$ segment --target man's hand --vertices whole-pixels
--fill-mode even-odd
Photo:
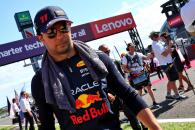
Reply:
[[[108,94],[108,98],[112,104],[115,100],[115,96],[113,94],[109,93]]]

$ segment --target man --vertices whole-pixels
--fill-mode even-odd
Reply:
[[[101,44],[103,45],[100,45],[98,49],[105,53],[109,56],[110,56],[110,51],[109,47],[105,44]],[[120,61],[113,59],[114,62],[118,70],[123,77],[125,77],[125,75],[123,69],[122,70]]]
[[[119,120],[120,109],[122,108],[123,111],[125,115],[128,119],[130,122],[131,126],[133,130],[142,130],[142,126],[143,128],[143,130],[148,130],[141,122],[141,126],[140,123],[139,121],[138,121],[133,113],[128,108],[123,102],[121,99],[116,96],[113,92],[108,90],[108,97],[111,103],[111,108],[114,113],[114,115],[115,113],[117,117]],[[100,50],[109,56],[110,56],[110,51],[109,47],[105,44],[101,44],[103,45],[100,45],[98,49]],[[124,78],[126,78],[123,76],[125,76],[123,71],[121,67],[121,63],[118,61],[114,59],[113,58],[114,64],[115,62],[116,67]]]
[[[172,58],[176,59],[174,61],[174,65],[177,70],[179,78],[179,85],[178,90],[185,91],[186,92],[193,89],[193,86],[186,76],[183,73],[184,69],[184,65],[181,59],[183,59],[184,59],[182,55],[182,58],[180,58],[179,54],[177,50],[177,48],[175,44],[175,41],[171,39],[170,34],[166,33],[168,32],[163,32],[160,36],[160,37],[162,40],[163,41],[168,45],[168,44],[172,44],[173,45],[172,48],[173,49],[171,54]],[[184,86],[183,81],[185,81],[188,85],[187,89],[185,90],[184,90]]]
[[[178,100],[186,98],[185,96],[179,94],[178,89],[177,91],[176,82],[174,81],[178,80],[178,74],[174,65],[173,64],[173,60],[171,56],[172,50],[171,48],[173,44],[168,44],[165,48],[159,40],[160,40],[159,32],[152,31],[149,36],[153,41],[152,45],[152,49],[154,53],[154,54],[159,61],[160,64],[162,69],[163,69],[166,74],[168,78],[167,88],[167,92],[166,99],[172,99],[170,100],[178,99]],[[171,90],[173,90],[175,94],[173,97],[171,94]]]
[[[193,36],[195,36],[195,1],[193,0],[189,0],[189,2],[187,3],[182,7],[180,12],[181,16],[182,19],[185,25],[186,30]]]
[[[129,82],[133,88],[134,87],[137,91],[138,89],[139,94],[142,95],[142,90],[145,86],[146,87],[151,98],[153,102],[153,107],[158,108],[160,107],[156,102],[154,95],[154,93],[152,89],[151,88],[152,85],[151,84],[149,75],[146,71],[143,65],[143,60],[147,60],[150,59],[150,55],[146,56],[141,53],[135,52],[135,45],[132,43],[128,43],[127,46],[126,50],[128,51],[127,55],[122,58],[122,66],[125,72],[128,72],[129,74],[128,76]],[[143,77],[144,75],[144,77],[143,81],[141,81],[141,77]],[[139,80],[136,79],[140,78],[139,79]],[[140,80],[141,82],[139,82]]]
[[[108,86],[111,89],[120,97],[125,101],[128,106],[146,126],[153,130],[161,130],[161,129],[155,118],[150,110],[134,90],[125,83],[122,77],[116,69],[111,59],[103,53],[98,54],[85,44],[79,41],[73,41],[71,37],[71,23],[63,9],[55,6],[49,6],[39,10],[35,17],[34,22],[38,38],[46,47],[42,62],[42,69],[33,77],[31,85],[32,93],[39,110],[39,116],[41,124],[39,129],[44,130],[55,130],[55,123],[53,113],[54,113],[59,123],[61,130],[86,130],[90,129],[97,130],[121,130],[116,118],[113,115],[110,110],[108,99],[103,89]]]
[[[29,130],[35,130],[34,125],[33,115],[31,111],[30,103],[29,102],[26,98],[26,92],[24,91],[22,91],[20,95],[20,103],[19,101],[20,107],[21,109],[24,114],[25,120],[25,122],[29,122],[30,123]],[[25,129],[27,130],[26,123],[25,126],[26,128]]]
[[[22,130],[22,125],[20,115],[19,116],[20,110],[16,102],[16,100],[14,97],[12,100],[12,107],[16,117],[18,120],[19,125],[19,129]]]

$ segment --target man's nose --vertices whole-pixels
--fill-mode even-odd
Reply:
[[[56,35],[56,36],[57,39],[61,39],[62,38],[64,33],[63,33],[59,30],[57,30]]]

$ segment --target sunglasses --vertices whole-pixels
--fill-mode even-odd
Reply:
[[[52,28],[52,27],[48,29],[46,33],[48,38],[51,39],[55,38],[57,34],[58,31],[60,31],[60,33],[68,33],[70,31],[70,27],[66,24],[64,24],[60,26],[59,30],[55,29],[57,28]]]

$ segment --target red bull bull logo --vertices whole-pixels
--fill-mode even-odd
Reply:
[[[77,100],[76,98],[76,105],[75,103],[76,109],[86,108],[89,107],[89,106],[97,101],[102,101],[102,98],[101,98],[98,90],[97,94],[81,94],[78,98]]]

